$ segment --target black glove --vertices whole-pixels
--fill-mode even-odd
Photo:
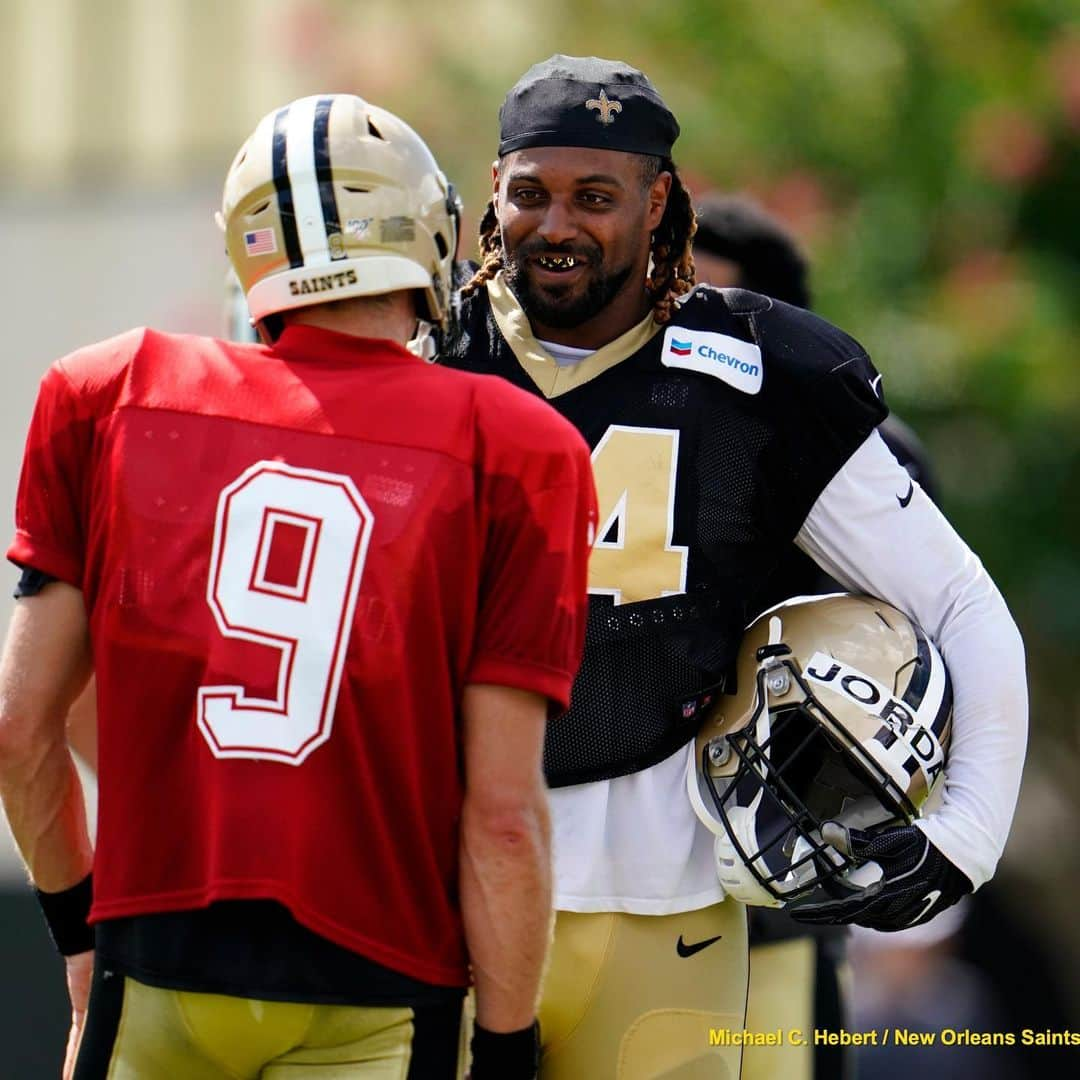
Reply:
[[[472,1064],[469,1074],[470,1080],[535,1080],[539,1066],[539,1025],[535,1021],[530,1027],[509,1033],[497,1033],[488,1031],[476,1023],[471,1044]]]
[[[827,843],[861,863],[873,861],[881,867],[882,879],[865,888],[854,888],[841,880],[832,882],[828,887],[834,898],[822,901],[796,902],[785,909],[796,921],[812,924],[854,924],[881,931],[895,931],[922,924],[973,891],[973,884],[928,839],[923,831],[914,826],[893,827],[874,833],[844,827],[830,821],[822,829],[822,837]]]

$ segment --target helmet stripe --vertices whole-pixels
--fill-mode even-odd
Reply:
[[[923,700],[930,681],[932,660],[928,640],[917,624],[912,621],[911,625],[916,637],[917,651],[917,662],[913,666],[911,678],[902,698],[903,702],[911,707],[912,711],[917,711]]]
[[[313,128],[313,149],[315,169],[324,224],[326,232],[326,241],[332,260],[345,258],[344,245],[335,247],[330,244],[330,235],[341,232],[339,213],[334,189],[329,147],[329,124],[333,98],[321,98],[316,106]]]
[[[303,257],[297,232],[292,189],[288,171],[287,131],[290,107],[286,106],[276,114],[272,142],[272,175],[277,197],[279,214],[285,249],[291,268],[303,266]]]
[[[296,217],[296,223],[304,266],[309,267],[326,266],[330,261],[327,246],[326,232],[316,173],[313,136],[316,105],[321,99],[313,96],[295,101],[290,107],[286,136],[288,171]]]
[[[941,739],[951,719],[953,707],[953,699],[951,679],[947,669],[943,665],[944,685],[940,706],[931,725],[932,731]]]
[[[913,675],[902,700],[912,708],[920,723],[929,728],[940,739],[952,710],[952,693],[951,682],[947,667],[922,629],[912,620],[911,625],[916,635],[918,655],[918,663],[913,666]]]

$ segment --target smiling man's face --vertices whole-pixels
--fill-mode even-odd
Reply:
[[[607,150],[564,147],[539,147],[515,151],[499,161],[494,172],[496,210],[500,222],[506,278],[540,338],[597,348],[641,320],[648,308],[645,284],[652,231],[660,224],[672,178],[666,171],[648,180],[648,159],[638,154]]]

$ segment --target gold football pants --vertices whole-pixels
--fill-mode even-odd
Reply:
[[[774,1046],[747,1046],[744,1052],[742,1080],[813,1080],[813,1053],[815,954],[815,941],[807,936],[774,943],[755,945],[750,952],[750,980],[746,1028],[750,1031],[765,1032],[779,1029],[785,1033],[783,1044]],[[799,1038],[791,1037],[797,1031]]]
[[[550,965],[544,983],[540,1012],[542,1047],[540,1080],[736,1080],[740,1070],[741,1047],[716,1044],[715,1032],[743,1030],[747,987],[747,932],[744,906],[730,900],[702,910],[669,916],[557,912]]]
[[[354,1080],[450,1080],[459,1070],[460,1003],[415,1008],[301,1004],[165,989],[148,985],[119,973],[97,973],[74,1080]]]

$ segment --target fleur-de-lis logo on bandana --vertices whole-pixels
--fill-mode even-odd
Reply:
[[[605,90],[601,87],[599,97],[587,100],[585,105],[588,110],[598,109],[598,121],[605,125],[613,123],[615,114],[621,113],[623,107],[620,101],[616,99],[608,99]]]

